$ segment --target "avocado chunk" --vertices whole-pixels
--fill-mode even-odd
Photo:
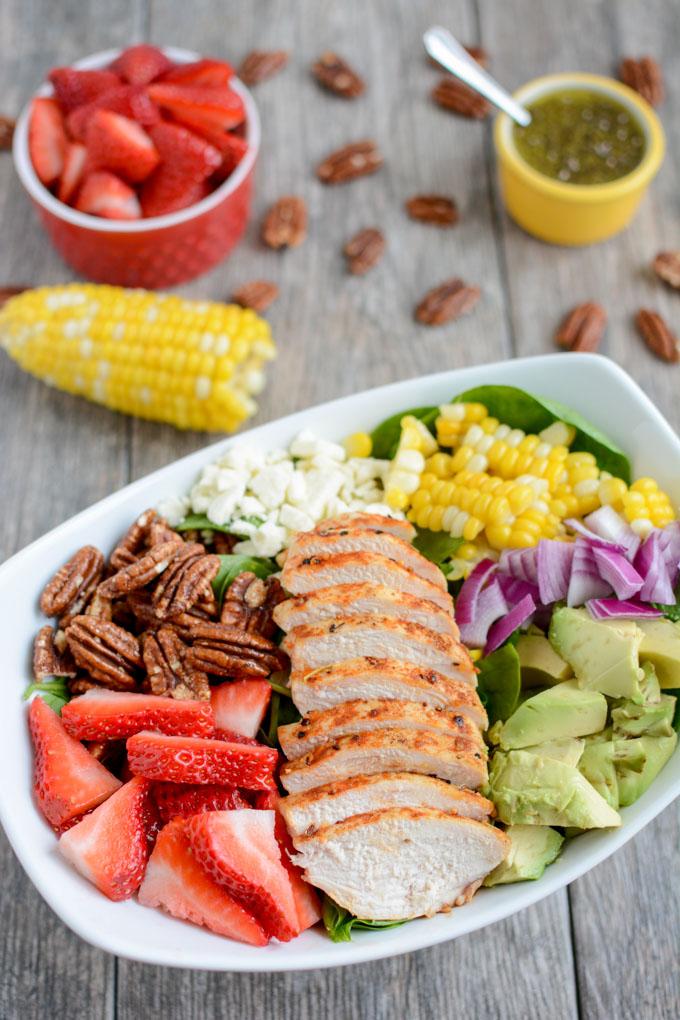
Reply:
[[[614,763],[614,744],[612,740],[589,739],[585,743],[585,748],[578,764],[579,771],[611,807],[616,810],[619,806],[618,780]]]
[[[571,666],[560,657],[553,648],[548,639],[543,634],[531,634],[521,635],[517,642],[516,647],[520,662],[522,686],[526,688],[543,687],[548,687],[570,678],[574,674]]]
[[[510,849],[507,858],[486,877],[483,884],[487,887],[540,878],[546,867],[554,861],[559,854],[564,838],[557,831],[547,826],[515,825],[507,827],[506,834],[510,840]]]
[[[643,696],[643,704],[649,704],[659,702],[661,695],[661,689],[654,665],[650,662],[641,662],[641,667],[643,671],[643,679],[641,683],[641,689]]]
[[[577,827],[581,829],[615,827],[621,824],[620,816],[590,784],[577,768],[553,759],[543,758],[523,750],[512,750],[506,753],[496,752],[492,758],[489,782],[490,795],[496,807],[499,819],[507,825],[521,824]]]
[[[641,663],[649,662],[654,666],[661,688],[675,688],[680,687],[680,624],[665,618],[641,621],[638,624],[644,635],[639,650]]]
[[[614,740],[614,762],[618,780],[619,800],[621,806],[627,806],[635,802],[647,789],[670,758],[677,743],[677,733],[673,732],[671,736],[656,736],[644,735],[634,739]]]
[[[586,740],[569,737],[564,737],[547,741],[524,748],[527,752],[542,757],[564,762],[569,765],[576,766],[580,759],[585,748]]]
[[[500,746],[505,750],[520,748],[566,737],[579,737],[598,732],[606,725],[607,705],[605,697],[597,691],[581,690],[575,681],[569,679],[530,697],[520,705],[505,723],[500,733]]]
[[[662,695],[658,702],[641,705],[637,705],[631,701],[624,701],[612,710],[611,716],[613,725],[614,739],[636,738],[645,735],[653,737],[671,737],[674,732],[672,725],[675,711],[676,698],[669,695]]]
[[[593,620],[585,609],[561,608],[553,613],[549,635],[551,643],[559,655],[571,664],[580,688],[598,691],[613,698],[626,698],[642,704],[644,696],[641,686],[643,672],[639,665],[638,655],[643,633],[634,620]]]

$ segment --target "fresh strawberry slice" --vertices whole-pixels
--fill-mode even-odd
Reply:
[[[150,834],[154,831],[156,822],[155,807],[150,795],[151,785],[147,780],[137,777],[124,785],[105,802],[62,835],[59,841],[59,850],[76,868],[85,877],[110,899],[116,901],[129,898],[138,888],[142,880],[151,848]]]
[[[62,710],[62,720],[68,733],[80,740],[109,740],[124,739],[140,731],[153,729],[164,733],[180,735],[209,736],[213,733],[213,717],[210,703],[206,701],[181,700],[137,693],[119,692],[102,689],[92,689],[70,701]]]
[[[113,171],[132,182],[139,182],[148,177],[158,164],[160,157],[151,139],[144,129],[134,121],[110,110],[100,109],[95,111],[87,129],[86,142],[89,157],[93,166]]]
[[[271,699],[271,686],[267,681],[254,679],[223,683],[211,689],[211,704],[216,728],[233,731],[244,736],[254,737],[259,729]]]
[[[56,100],[49,98],[37,98],[32,101],[28,136],[29,152],[34,169],[42,183],[50,187],[62,174],[67,145],[67,139],[60,109]]]
[[[276,791],[262,791],[255,796],[255,808],[261,810],[272,810],[275,814],[275,834],[281,854],[281,861],[288,874],[297,912],[299,931],[303,931],[317,923],[321,918],[321,909],[318,895],[312,886],[304,879],[302,870],[294,864],[292,858],[296,853],[283,817],[278,808],[280,797]]]
[[[195,181],[203,180],[209,176],[221,165],[221,153],[205,140],[186,128],[176,124],[161,122],[149,129],[149,133],[162,161],[165,166],[171,166],[176,171],[178,178]]]
[[[145,906],[161,908],[175,917],[205,926],[215,933],[253,945],[262,946],[269,940],[257,920],[220,885],[214,882],[197,862],[190,849],[185,820],[175,819],[165,826],[159,834],[147,866],[146,873],[138,894],[139,902]]]
[[[212,812],[194,816],[186,822],[191,848],[197,861],[214,880],[221,884],[255,916],[269,936],[288,941],[299,933],[296,907],[287,871],[282,865],[280,851],[274,832],[275,816],[274,811],[245,810]]]
[[[86,147],[78,143],[69,143],[66,150],[63,170],[60,178],[57,194],[58,200],[68,204],[74,196],[84,174],[87,155]]]
[[[107,109],[136,121],[144,127],[160,122],[160,112],[142,87],[129,85],[117,85],[119,86],[104,93],[88,104],[75,109],[67,116],[66,125],[71,136],[78,141],[85,141],[88,126],[96,110]]]
[[[99,805],[110,797],[122,784],[76,740],[67,733],[59,717],[39,696],[31,702],[29,713],[29,726],[35,751],[34,792],[42,813],[54,828],[59,829],[71,819]]]
[[[212,784],[200,785],[166,782],[154,783],[153,793],[161,821],[166,823],[177,817],[186,817],[206,811],[231,810],[250,808],[249,804],[238,790],[232,787]]]
[[[154,46],[147,44],[138,44],[125,49],[110,66],[113,71],[130,84],[141,85],[146,85],[165,72],[171,70],[174,66],[161,50]]]
[[[120,79],[112,70],[80,70],[69,67],[58,67],[51,70],[48,77],[53,87],[55,95],[64,112],[68,113],[77,107],[90,102],[102,94],[120,85]]]
[[[233,68],[228,62],[211,59],[204,59],[186,64],[178,65],[168,71],[161,76],[162,82],[167,83],[195,86],[210,87],[228,86],[235,72]]]
[[[262,742],[256,738],[247,737],[234,731],[220,728],[216,728],[211,735],[213,739],[253,746],[262,746]]]
[[[228,785],[256,790],[275,789],[274,771],[278,761],[278,751],[265,746],[254,746],[223,741],[143,732],[130,737],[127,742],[128,761],[133,772],[153,780],[183,783]]]
[[[141,208],[135,191],[117,176],[106,171],[95,171],[88,176],[81,188],[75,206],[79,211],[111,219],[122,220],[135,220],[141,218]]]
[[[210,127],[217,131],[226,131],[242,123],[245,117],[245,109],[241,97],[228,87],[211,88],[161,83],[149,85],[148,92],[152,100],[169,112],[178,120],[191,126],[196,123]]]
[[[222,162],[215,174],[215,179],[221,182],[227,179],[236,168],[248,150],[248,142],[243,138],[232,133],[225,133],[215,147],[219,149],[222,154]]]

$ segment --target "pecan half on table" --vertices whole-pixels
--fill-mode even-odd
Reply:
[[[557,345],[572,351],[593,352],[598,348],[606,327],[607,317],[605,309],[600,305],[594,302],[586,302],[574,307],[565,317],[555,335],[555,341]]]
[[[412,196],[404,205],[410,218],[426,223],[442,227],[451,227],[457,224],[459,220],[459,215],[456,203],[448,197],[434,194]]]
[[[489,115],[491,108],[486,99],[452,76],[441,79],[432,91],[432,97],[435,102],[446,110],[471,119],[484,119]]]
[[[636,316],[635,322],[641,336],[650,351],[662,360],[668,363],[676,363],[680,358],[680,350],[677,337],[670,329],[663,318],[657,313],[648,309],[640,309]]]
[[[330,185],[344,183],[376,172],[383,165],[383,158],[375,142],[371,140],[364,140],[349,144],[332,153],[317,166],[317,176],[324,183]]]
[[[242,307],[251,309],[257,312],[265,312],[279,296],[279,288],[274,282],[265,280],[255,280],[246,283],[233,292],[232,301]]]
[[[238,76],[245,85],[252,86],[272,77],[283,69],[288,64],[288,53],[283,50],[252,50],[242,61],[238,70]]]
[[[150,688],[153,694],[171,697],[180,700],[210,700],[210,691],[207,675],[202,671],[191,666],[188,662],[189,649],[172,627],[163,626],[155,633],[148,633],[143,636],[142,653]]]
[[[354,275],[363,275],[376,265],[381,259],[385,250],[385,238],[381,231],[376,228],[364,228],[346,242],[343,248],[343,253],[347,261],[347,269]]]
[[[264,219],[262,227],[262,240],[270,247],[276,249],[287,247],[296,247],[302,244],[306,237],[307,231],[307,209],[304,201],[301,197],[291,195],[280,198],[269,209]]]
[[[619,76],[622,82],[634,90],[654,107],[660,105],[665,97],[665,89],[662,70],[658,62],[652,56],[645,56],[638,58],[626,57],[621,62],[619,70]]]
[[[342,57],[330,50],[321,55],[312,66],[312,72],[318,83],[327,90],[343,98],[351,99],[359,97],[365,90],[365,84],[363,80]]]
[[[94,592],[102,575],[104,567],[104,558],[100,551],[93,546],[84,546],[75,553],[56,573],[45,587],[40,598],[40,608],[45,615],[51,617],[59,617],[61,625],[65,626],[74,617],[83,612]]]
[[[4,116],[0,116],[0,151],[11,151],[16,123],[14,119]]]
[[[423,298],[416,308],[415,313],[416,320],[423,324],[432,326],[445,324],[456,319],[472,310],[480,298],[480,288],[467,285],[461,280],[456,278],[445,282],[430,290]]]
[[[659,278],[674,289],[680,289],[680,251],[668,251],[658,253],[653,262],[653,269]]]
[[[119,690],[132,690],[136,687],[139,674],[143,667],[138,639],[127,631],[112,622],[85,616],[76,616],[66,629],[66,641],[76,663],[82,669],[93,679],[112,689]]]
[[[285,594],[278,579],[270,577],[265,580],[258,578],[253,572],[243,572],[234,579],[225,596],[219,622],[229,627],[260,635],[268,639],[272,638],[277,629],[273,618],[273,612],[276,606],[285,599]]]

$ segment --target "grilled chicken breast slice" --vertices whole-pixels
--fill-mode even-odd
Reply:
[[[308,673],[292,673],[290,681],[293,702],[303,715],[357,699],[392,699],[413,701],[436,708],[450,709],[467,717],[483,729],[488,726],[488,718],[475,690],[476,680],[474,673],[463,681],[454,681],[434,670],[423,669],[410,663],[390,658],[360,657],[331,665]]]
[[[309,671],[341,661],[364,656],[381,658],[392,657],[421,667],[432,668],[453,679],[474,681],[474,667],[466,648],[450,636],[438,633],[414,623],[367,614],[360,616],[321,621],[317,624],[297,627],[284,638],[282,646],[290,657],[292,671],[297,672]]]
[[[476,789],[487,780],[486,754],[466,738],[401,728],[393,728],[341,737],[281,767],[280,781],[289,793],[298,793],[357,775],[370,775],[388,771],[410,772],[431,775],[465,788]]]
[[[378,553],[398,562],[442,590],[447,591],[447,583],[441,570],[410,544],[402,539],[388,533],[353,526],[342,530],[322,534],[312,531],[298,533],[289,550],[288,557],[293,559],[353,552],[367,552]]]
[[[493,811],[493,804],[478,793],[460,789],[434,777],[403,772],[394,772],[354,777],[322,786],[303,793],[289,795],[280,799],[279,807],[291,836],[309,835],[316,830],[359,814],[395,807],[429,807],[486,822]]]
[[[383,584],[366,582],[354,584],[343,584],[287,599],[276,606],[273,614],[276,623],[283,631],[288,632],[299,626],[312,624],[328,619],[373,613],[386,617],[407,620],[425,626],[434,631],[459,638],[459,631],[452,612],[429,600],[396,590]]]
[[[278,727],[278,739],[284,753],[289,760],[297,759],[315,749],[340,737],[356,733],[369,732],[396,727],[444,734],[467,739],[472,747],[487,751],[479,728],[469,718],[446,709],[431,707],[409,701],[378,699],[350,701],[326,710],[313,712],[303,717],[299,722]]]
[[[367,582],[379,583],[409,594],[432,601],[448,612],[453,612],[453,603],[450,595],[444,590],[395,561],[379,553],[362,551],[305,557],[288,556],[281,575],[281,582],[286,591],[294,595],[306,594],[337,585]]]
[[[351,528],[360,528],[393,535],[407,542],[411,542],[417,534],[414,526],[406,520],[400,520],[382,515],[362,512],[349,512],[333,518],[328,518],[320,522],[313,530],[317,534],[329,534]]]
[[[431,808],[396,807],[359,815],[326,827],[309,836],[296,836],[293,841],[298,853],[294,859],[312,885],[322,889],[340,905],[358,916],[375,920],[404,920],[424,915],[428,916],[467,901],[482,881],[508,854],[509,838],[491,825]]]

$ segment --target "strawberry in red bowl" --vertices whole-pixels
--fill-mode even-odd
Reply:
[[[174,48],[160,49],[146,44],[92,55],[71,67],[52,68],[45,84],[19,118],[14,141],[14,159],[19,176],[53,242],[64,259],[81,274],[98,282],[152,288],[176,285],[210,270],[228,255],[244,231],[249,213],[253,171],[259,146],[259,117],[252,97],[228,63]]]

